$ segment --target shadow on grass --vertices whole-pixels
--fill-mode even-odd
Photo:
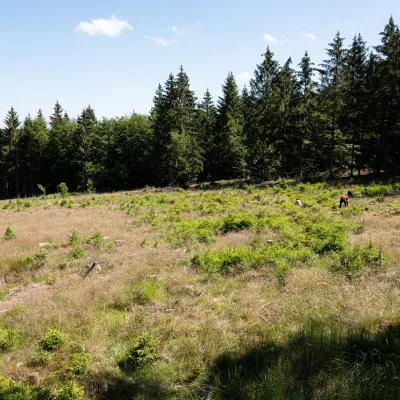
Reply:
[[[230,189],[241,189],[248,190],[248,185],[254,185],[261,189],[282,185],[283,188],[299,185],[303,183],[310,183],[312,184],[325,182],[329,187],[340,187],[346,185],[368,185],[374,183],[385,184],[399,182],[400,180],[400,176],[396,175],[378,175],[374,173],[370,173],[364,175],[351,177],[346,175],[339,176],[331,180],[327,179],[327,175],[322,175],[310,177],[304,180],[303,181],[293,177],[284,179],[279,178],[265,181],[263,180],[253,178],[249,179],[238,179],[208,182],[204,182],[192,185],[189,189],[199,191],[201,190],[208,191]]]
[[[90,392],[91,398],[100,400],[116,400],[151,399],[167,399],[174,397],[169,388],[165,387],[162,383],[150,380],[140,379],[134,379],[128,376],[116,373],[104,373],[91,376],[88,386]]]
[[[264,344],[237,355],[225,354],[218,358],[210,372],[211,379],[210,384],[213,388],[212,400],[234,400],[302,399],[400,399],[400,326],[392,324],[380,328],[377,333],[348,331],[337,328],[331,328],[315,323],[310,323],[301,332],[291,335],[285,345]]]

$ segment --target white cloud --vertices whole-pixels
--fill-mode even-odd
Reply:
[[[174,33],[177,34],[182,33],[180,32],[184,31],[184,29],[177,26],[172,26],[171,28]]]
[[[85,33],[91,36],[102,35],[114,37],[121,35],[122,31],[126,29],[133,30],[134,28],[125,20],[119,19],[113,15],[108,19],[93,19],[89,22],[82,22],[75,28],[75,32],[80,32]]]
[[[279,40],[273,36],[269,34],[265,34],[263,38],[264,40],[272,43],[277,44],[279,43]]]
[[[145,34],[145,39],[153,41],[157,44],[164,47],[167,47],[169,44],[176,43],[176,40],[173,40],[161,37],[154,37],[146,35]]]
[[[250,73],[248,72],[243,72],[235,76],[235,78],[238,82],[239,83],[243,83],[243,84],[247,83],[250,79]]]
[[[316,36],[311,33],[307,33],[303,36],[306,38],[310,40],[316,40]]]

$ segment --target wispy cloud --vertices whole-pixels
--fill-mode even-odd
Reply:
[[[172,26],[171,28],[174,33],[177,34],[178,34],[184,31],[184,28],[183,28],[176,26]]]
[[[196,21],[197,25],[200,25],[200,21],[196,20],[198,21]]]
[[[279,40],[273,36],[269,34],[264,34],[263,38],[264,40],[269,42],[271,43],[278,44],[279,42]]]
[[[145,39],[155,42],[158,45],[165,47],[169,46],[171,44],[176,43],[176,40],[173,40],[162,37],[154,37],[146,35],[145,34]]]
[[[241,84],[243,84],[247,83],[250,79],[250,73],[248,72],[243,72],[235,76],[236,81]]]
[[[102,19],[104,18],[97,19],[93,19],[89,22],[85,22],[83,21],[75,28],[75,32],[85,33],[91,36],[101,35],[115,37],[121,35],[123,30],[133,30],[134,28],[125,20],[120,19],[113,15],[108,19]]]
[[[312,40],[316,40],[316,36],[311,33],[307,33],[303,36],[307,39]]]

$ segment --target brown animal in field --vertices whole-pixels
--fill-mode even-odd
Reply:
[[[340,201],[339,208],[341,208],[343,203],[346,208],[348,205],[348,199],[349,197],[352,198],[354,197],[354,195],[350,190],[348,193],[341,196]]]

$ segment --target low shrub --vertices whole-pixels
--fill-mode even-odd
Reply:
[[[85,253],[84,248],[81,246],[75,246],[70,253],[68,259],[71,261],[75,261],[75,260],[83,258]]]
[[[82,400],[84,397],[84,389],[78,385],[75,381],[68,381],[64,386],[58,394],[56,395],[55,400]]]
[[[225,273],[259,267],[261,265],[265,262],[265,257],[262,256],[262,250],[252,250],[251,248],[239,247],[235,247],[231,248],[218,251],[211,251],[203,255],[197,254],[192,259],[192,263],[200,272],[215,273]]]
[[[99,247],[105,244],[106,241],[101,233],[102,232],[96,231],[93,235],[86,239],[86,243],[89,244]]]
[[[82,376],[88,374],[90,370],[90,362],[92,357],[91,354],[83,350],[82,352],[76,353],[71,356],[69,360],[67,369],[69,373],[75,376]]]
[[[65,182],[63,182],[58,185],[58,188],[62,197],[64,197],[68,196],[69,192],[68,188]]]
[[[124,370],[128,372],[133,372],[150,364],[159,359],[159,355],[157,349],[158,345],[158,341],[149,334],[144,334],[134,338],[131,345],[126,353],[124,358],[119,362],[119,366]]]
[[[11,349],[16,345],[17,337],[16,331],[12,329],[8,329],[0,327],[0,351],[7,351]]]
[[[342,271],[347,272],[360,270],[365,267],[378,267],[384,265],[386,260],[381,250],[378,250],[371,242],[367,247],[356,246],[347,248],[343,252],[334,254],[333,259],[332,269],[336,271]]]
[[[44,340],[41,343],[41,348],[46,351],[52,351],[59,350],[65,343],[65,335],[62,331],[55,329],[50,329],[46,332]]]
[[[42,185],[38,184],[37,187],[40,192],[42,196],[46,196],[46,188]]]
[[[6,229],[6,230],[3,237],[4,237],[5,240],[12,240],[16,239],[17,235],[16,234],[9,225]]]
[[[52,353],[38,346],[33,355],[31,360],[32,364],[40,366],[44,366],[46,365],[51,361],[52,357]]]
[[[73,230],[70,236],[69,243],[69,245],[74,246],[79,246],[81,243],[81,239],[80,239],[76,230]]]
[[[237,216],[231,215],[227,217],[226,217],[222,223],[220,230],[223,233],[227,233],[233,231],[240,231],[246,229],[248,229],[254,226],[254,222],[252,218],[250,216],[246,215],[239,215]]]

